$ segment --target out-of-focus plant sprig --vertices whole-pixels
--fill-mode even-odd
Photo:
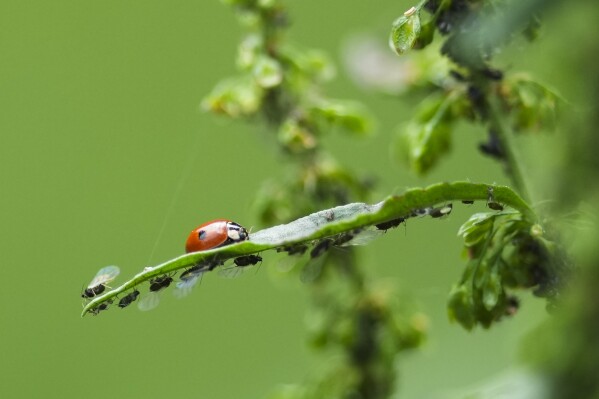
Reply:
[[[284,150],[294,154],[308,153],[317,149],[318,137],[335,130],[358,136],[367,135],[372,131],[373,121],[364,107],[356,102],[328,98],[322,92],[322,84],[334,77],[335,69],[326,54],[320,51],[299,49],[283,41],[282,37],[288,24],[287,14],[281,2],[277,0],[261,1],[223,0],[235,8],[240,22],[247,30],[238,48],[237,63],[241,75],[221,82],[203,102],[203,106],[212,112],[225,114],[233,118],[253,118],[260,117],[278,131],[277,141]]]
[[[549,307],[559,294],[570,270],[567,258],[553,241],[547,238],[542,226],[525,219],[520,213],[512,211],[503,211],[492,213],[476,213],[460,229],[458,233],[464,240],[464,252],[468,260],[462,278],[451,292],[448,306],[450,319],[457,321],[468,330],[479,324],[487,329],[491,324],[515,313],[519,306],[519,301],[515,293],[516,289],[531,288],[536,296],[549,298]]]
[[[456,121],[463,120],[486,125],[487,139],[478,147],[483,153],[503,163],[517,188],[525,198],[529,198],[520,170],[510,147],[507,126],[499,123],[500,118],[508,118],[511,129],[519,133],[553,129],[560,98],[555,91],[523,74],[516,74],[505,76],[504,72],[491,66],[492,57],[520,34],[530,40],[535,39],[539,27],[538,10],[531,11],[525,21],[508,34],[500,35],[488,31],[489,22],[504,18],[513,2],[502,0],[493,1],[467,0],[427,0],[408,10],[393,23],[389,41],[392,49],[400,56],[412,49],[423,49],[431,44],[436,32],[444,37],[440,52],[454,63],[447,78],[430,87],[432,92],[417,112],[417,117],[400,130],[399,142],[400,152],[414,171],[420,174],[427,174],[450,149],[453,127]]]
[[[329,98],[323,94],[322,85],[334,76],[332,64],[322,52],[293,47],[282,39],[289,19],[281,0],[226,0],[236,10],[240,21],[246,30],[238,51],[238,66],[242,75],[221,83],[204,101],[204,107],[214,112],[265,124],[274,134],[273,139],[281,149],[288,169],[283,181],[269,180],[257,195],[256,204],[262,222],[268,225],[289,221],[309,213],[354,201],[367,201],[372,187],[371,179],[360,177],[348,168],[341,165],[321,146],[321,137],[332,132],[339,131],[353,137],[364,137],[373,131],[373,121],[363,106],[356,102]],[[314,310],[327,320],[327,339],[321,339],[318,348],[333,350],[341,361],[334,370],[344,370],[337,379],[326,376],[296,389],[277,393],[277,397],[292,398],[339,397],[387,398],[395,379],[392,359],[412,341],[416,344],[422,340],[407,337],[415,335],[411,329],[399,329],[392,319],[396,309],[381,299],[374,307],[373,294],[367,287],[368,280],[357,263],[355,250],[329,251],[326,240],[322,245],[327,270],[316,275],[309,284]],[[380,336],[394,337],[391,341],[405,344],[387,345]]]
[[[451,148],[454,127],[460,120],[482,125],[487,137],[479,146],[479,150],[502,164],[516,189],[527,202],[531,199],[511,141],[513,132],[522,134],[543,130],[554,130],[560,98],[556,92],[522,73],[507,74],[491,65],[493,56],[509,43],[520,37],[530,40],[536,39],[540,25],[538,14],[551,3],[534,0],[519,2],[504,0],[424,0],[394,20],[389,39],[390,48],[399,56],[413,49],[420,50],[432,44],[436,33],[441,36],[440,54],[453,64],[448,70],[447,78],[428,82],[429,93],[419,106],[414,118],[401,128],[395,149],[415,172],[422,175],[428,173]],[[555,231],[545,232],[546,226],[530,223],[511,213],[477,214],[463,225],[459,233],[464,239],[468,262],[461,281],[454,287],[449,300],[449,317],[468,329],[480,324],[486,327],[517,310],[518,302],[512,291],[517,288],[534,288],[537,295],[555,299],[566,282],[571,266]],[[489,202],[493,203],[491,192]]]

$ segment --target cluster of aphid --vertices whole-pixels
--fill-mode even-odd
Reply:
[[[439,207],[431,207],[415,209],[408,215],[381,223],[375,225],[376,230],[368,229],[357,229],[315,241],[309,254],[311,260],[321,258],[330,248],[364,244],[390,229],[397,227],[409,218],[428,216],[436,218],[448,216],[454,206],[450,203]],[[186,242],[186,253],[197,252],[212,249],[247,240],[249,236],[248,231],[240,225],[229,220],[219,219],[201,225],[191,232]],[[204,273],[224,264],[220,261],[206,261],[189,268],[182,272],[176,285],[178,290],[176,295],[180,297],[186,296],[199,281]],[[82,294],[82,298],[89,300],[103,293],[108,286],[120,273],[120,269],[116,266],[108,266],[99,270]],[[149,310],[155,308],[159,302],[158,292],[168,288],[174,281],[174,273],[158,276],[150,279],[149,293],[137,304],[141,310]],[[236,275],[241,268],[258,264],[263,258],[258,255],[253,254],[234,258],[235,265],[222,271],[232,271],[231,276]],[[122,309],[127,307],[138,299],[140,291],[136,288],[120,299],[116,306]],[[306,244],[279,247],[278,252],[285,252],[290,255],[303,255],[310,246]],[[113,304],[113,300],[107,300],[89,311],[95,316]],[[499,211],[503,210],[503,206],[493,200],[492,189],[490,189],[487,204],[488,208]],[[462,200],[466,204],[473,204],[473,200]]]
[[[228,220],[219,219],[203,224],[192,231],[186,242],[186,249],[187,253],[207,250],[247,240],[249,235],[246,229],[238,224]],[[212,261],[196,265],[182,272],[179,277],[180,281],[176,283],[179,297],[187,295],[200,279],[203,273],[223,264],[223,262]],[[117,266],[107,266],[98,272],[81,295],[86,300],[91,299],[103,293],[107,287],[110,288],[107,284],[114,280],[121,271]],[[173,274],[166,274],[150,279],[149,293],[140,300],[138,307],[142,310],[150,310],[157,306],[159,302],[158,293],[171,285],[174,281]],[[258,264],[263,259],[257,255],[248,255],[234,259],[235,269]],[[125,308],[137,300],[141,292],[136,288],[131,292],[121,298],[117,304],[118,308]],[[114,300],[107,300],[89,311],[95,315],[105,310],[112,304]]]

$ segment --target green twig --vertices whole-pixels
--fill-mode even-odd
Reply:
[[[524,200],[530,203],[531,199],[530,195],[512,144],[510,130],[503,121],[500,115],[497,100],[493,96],[489,96],[488,103],[488,116],[489,122],[499,142],[501,148],[504,154],[504,160],[506,168],[506,171],[511,179],[514,186]]]

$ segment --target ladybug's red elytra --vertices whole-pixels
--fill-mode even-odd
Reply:
[[[224,219],[218,219],[203,224],[193,230],[188,237],[186,243],[186,253],[203,251],[230,244],[247,240],[249,237],[247,230],[237,223]]]

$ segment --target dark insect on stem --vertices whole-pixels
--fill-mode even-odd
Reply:
[[[495,69],[488,67],[484,68],[480,71],[485,77],[486,77],[492,80],[498,81],[503,79],[504,75],[502,71],[498,69]]]
[[[469,85],[467,89],[467,94],[470,101],[474,109],[478,115],[485,119],[487,114],[487,105],[485,95],[483,91],[479,88],[473,85]]]
[[[286,246],[282,248],[277,249],[278,252],[287,252],[289,256],[290,255],[303,255],[309,247],[306,245],[301,244],[297,245],[291,246]]]
[[[87,287],[83,292],[81,296],[87,299],[92,298],[104,292],[107,286],[106,284],[113,280],[117,277],[121,270],[116,266],[112,265],[103,268],[98,271],[92,280]]]
[[[91,309],[90,310],[89,312],[93,315],[97,315],[102,311],[106,310],[113,301],[111,300],[105,301],[107,302],[102,303],[96,307]]]
[[[140,292],[136,289],[121,299],[120,300],[117,306],[120,308],[124,308],[128,306],[137,299],[137,298],[140,294]]]
[[[197,265],[188,269],[181,273],[179,277],[181,281],[187,281],[193,278],[197,277],[197,275],[208,269],[205,265]]]
[[[487,205],[490,209],[498,211],[502,211],[504,208],[503,206],[494,200],[493,189],[494,188],[490,187],[489,186],[488,191]]]
[[[255,255],[251,254],[253,255],[249,255],[236,258],[234,260],[235,265],[240,266],[238,267],[243,267],[251,265],[255,265],[263,260],[261,256]]]
[[[157,277],[150,280],[150,292],[157,292],[168,287],[173,281],[172,277],[168,275],[163,275],[158,277]]]
[[[383,230],[385,231],[392,228],[398,227],[401,223],[405,222],[405,218],[401,217],[396,219],[395,219],[385,222],[377,224],[374,226],[379,230]]]
[[[490,202],[487,202],[487,206],[491,209],[493,210],[500,211],[504,210],[504,207],[500,204],[496,202],[492,201],[488,201]]]
[[[420,209],[414,209],[411,214],[411,216],[416,217],[421,217],[427,215],[430,209],[431,208],[422,208]]]
[[[326,252],[330,247],[333,241],[329,239],[324,239],[314,246],[310,253],[310,257],[312,258],[316,258],[320,256]]]
[[[429,213],[432,218],[438,218],[449,215],[451,213],[453,205],[449,204],[442,207],[437,208],[433,208]]]
[[[82,294],[82,298],[92,298],[100,294],[105,291],[105,285],[101,284],[94,287],[88,288],[85,289]]]
[[[341,246],[352,240],[355,236],[351,233],[343,233],[339,235],[334,239],[333,244],[335,246]]]
[[[479,144],[479,150],[486,155],[496,159],[501,160],[505,159],[505,152],[498,137],[496,132],[492,128],[489,131],[488,142]]]

